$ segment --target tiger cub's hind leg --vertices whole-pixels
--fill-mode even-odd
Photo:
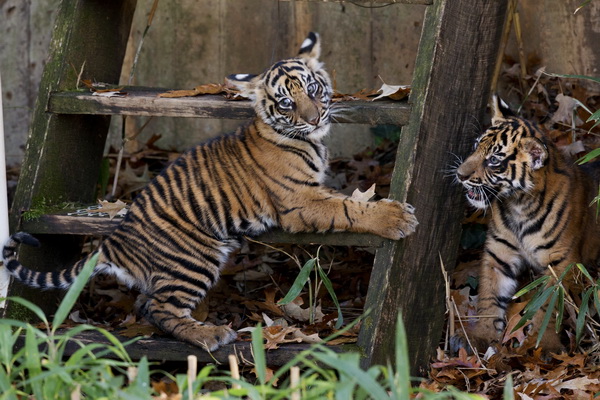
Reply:
[[[139,314],[163,331],[170,334],[176,338],[202,348],[208,351],[213,351],[217,349],[222,345],[228,344],[235,340],[237,336],[236,332],[227,326],[211,326],[205,325],[191,317],[191,312],[197,304],[183,304],[171,293],[162,293],[158,296],[156,295],[148,296],[141,294],[136,302],[136,307]]]

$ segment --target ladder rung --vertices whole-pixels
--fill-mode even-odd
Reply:
[[[407,4],[414,4],[429,5],[433,4],[433,0],[354,0],[355,2],[360,3],[383,3],[390,4],[388,3]],[[319,2],[323,3],[330,2],[337,2],[348,1],[346,0],[299,0],[297,1],[314,2]],[[285,1],[293,1],[291,0],[282,0]]]
[[[121,218],[110,219],[106,217],[90,216],[78,216],[68,215],[66,211],[54,214],[46,214],[29,221],[23,221],[21,229],[32,234],[56,234],[75,235],[108,236],[120,224]],[[280,230],[274,230],[254,238],[254,240],[269,243],[318,244],[340,246],[381,247],[385,239],[376,235],[347,232],[326,233],[291,233]]]
[[[250,342],[239,340],[235,342],[221,347],[217,350],[209,353],[197,347],[169,337],[152,336],[148,338],[142,338],[137,341],[126,346],[127,353],[134,360],[139,360],[143,357],[147,357],[151,361],[186,361],[189,354],[197,356],[199,363],[204,364],[216,362],[227,365],[229,355],[234,354],[241,360],[253,360],[253,356]],[[279,349],[266,351],[266,363],[270,366],[283,366],[291,360],[299,353],[309,349],[312,345],[303,343],[289,343],[280,345]],[[63,356],[67,357],[72,355],[81,348],[80,344],[88,345],[94,343],[111,344],[104,335],[96,331],[90,330],[76,335],[66,344]],[[358,350],[355,344],[328,346],[327,347],[337,353],[352,350]],[[17,349],[22,349],[25,345],[25,335],[20,335],[15,345]],[[121,343],[129,342],[131,338],[119,335],[118,332],[111,332]],[[59,329],[58,334],[65,333],[65,329]],[[110,353],[107,357],[111,357]]]
[[[227,100],[221,96],[207,95],[192,97],[170,98],[161,98],[157,95],[166,91],[165,89],[128,87],[122,90],[128,93],[124,96],[112,97],[95,96],[90,92],[72,91],[51,93],[47,111],[60,114],[128,115],[137,116],[185,117],[227,119],[248,119],[253,117],[254,112],[249,101],[245,100]],[[375,102],[367,101],[347,101],[334,105],[345,111],[335,114],[335,122],[377,125],[382,124],[405,125],[408,121],[410,110],[407,101],[379,100]]]

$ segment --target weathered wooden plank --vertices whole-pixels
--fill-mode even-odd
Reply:
[[[22,222],[22,229],[33,234],[87,235],[92,236],[108,236],[120,224],[121,218],[110,219],[106,217],[88,216],[75,216],[62,214],[47,214],[33,220]],[[344,232],[323,234],[311,233],[300,233],[294,234],[280,230],[275,230],[259,236],[254,240],[270,243],[320,244],[339,246],[381,247],[383,238],[375,235]]]
[[[188,355],[196,355],[200,364],[213,364],[218,363],[228,365],[228,355],[235,355],[241,365],[251,365],[254,359],[251,348],[251,343],[240,341],[224,346],[213,352],[209,353],[195,346],[167,337],[153,337],[151,338],[143,338],[125,347],[132,360],[139,360],[144,356],[150,361],[187,361]],[[292,344],[282,344],[278,349],[266,351],[266,362],[268,366],[274,367],[283,366],[298,354],[310,348],[308,344]],[[87,331],[73,337],[84,346],[95,343],[111,344],[105,336],[95,331]],[[82,347],[77,343],[71,340],[65,347],[64,357],[69,357]],[[327,346],[332,350],[339,353],[357,347],[353,345],[346,345],[342,346]],[[15,345],[15,350],[23,347],[25,342],[25,336],[20,336]],[[113,333],[122,344],[132,340],[129,338]],[[111,358],[111,353],[106,356]]]
[[[396,319],[398,311],[402,312],[407,334],[413,374],[423,372],[443,333],[445,305],[444,298],[444,284],[441,268],[453,269],[460,238],[462,211],[462,194],[460,188],[450,179],[444,177],[444,171],[455,161],[454,154],[464,154],[472,140],[465,132],[471,132],[473,120],[482,120],[489,95],[489,85],[497,56],[499,40],[507,8],[507,0],[474,3],[468,0],[437,0],[427,10],[410,100],[412,111],[409,123],[402,130],[392,182],[391,197],[416,205],[416,215],[420,223],[416,233],[401,241],[387,241],[377,253],[365,307],[373,311],[365,320],[359,338],[359,345],[363,347],[365,354],[364,364],[384,364],[392,360]]]
[[[113,83],[118,79],[136,0],[113,1],[108,3],[101,0],[63,0],[58,14],[49,52],[50,56],[45,67],[35,108],[25,158],[15,196],[11,216],[11,230],[18,228],[22,211],[44,202],[55,204],[63,201],[90,202],[94,200],[97,180],[109,122],[108,117],[87,115],[65,116],[46,113],[50,93],[75,88],[79,70],[83,69],[82,78]],[[42,241],[48,241],[46,246],[33,252],[25,248],[19,254],[23,262],[40,270],[52,269],[71,262],[73,257],[80,253],[79,238],[72,238],[58,242],[56,238],[42,237]],[[40,291],[31,292],[16,283],[10,287],[10,295],[34,298],[49,312],[55,303],[48,299],[40,301]],[[9,312],[12,316],[13,303],[9,303]],[[85,132],[85,140],[81,140],[81,132]]]
[[[166,89],[126,88],[127,96],[109,97],[95,96],[91,93],[73,91],[52,93],[47,110],[55,114],[124,115],[173,117],[245,119],[253,118],[254,114],[250,101],[242,100],[227,100],[221,96],[208,95],[204,96],[175,98],[162,98],[157,95],[166,91]],[[383,100],[374,102],[364,101],[348,101],[335,104],[341,111],[335,114],[335,123],[371,124],[393,124],[404,125],[408,120],[410,109],[406,101],[389,101]]]
[[[401,4],[414,4],[429,5],[433,4],[433,0],[353,0],[353,2],[358,3],[370,3]],[[295,0],[293,1],[309,2],[319,3],[336,2],[346,2],[349,0]],[[293,0],[278,0],[281,1],[291,1]]]

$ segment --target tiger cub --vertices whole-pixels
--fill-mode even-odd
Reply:
[[[322,186],[328,166],[328,152],[321,140],[330,130],[332,89],[330,79],[319,60],[320,42],[317,33],[310,33],[301,46],[298,56],[278,62],[259,75],[240,74],[228,76],[229,82],[252,101],[256,116],[253,121],[235,132],[193,147],[164,170],[136,197],[122,223],[98,248],[99,261],[93,273],[114,274],[123,284],[140,289],[141,294],[136,303],[139,313],[167,334],[210,351],[235,340],[237,333],[227,326],[207,326],[192,318],[191,313],[218,279],[220,271],[232,251],[239,248],[244,235],[257,235],[277,226],[291,232],[315,232],[338,231],[369,232],[395,241],[412,233],[417,225],[413,206],[386,199],[374,202],[359,201]],[[30,235],[22,232],[10,237],[3,249],[4,264],[17,279],[31,286],[43,288],[69,288],[89,257],[64,270],[45,273],[32,271],[18,262],[15,253],[18,243],[34,245],[39,242]]]
[[[480,271],[479,296],[477,311],[480,316],[472,331],[466,331],[471,343],[480,351],[500,341],[506,325],[505,315],[507,306],[515,292],[519,274],[530,267],[537,274],[551,275],[550,266],[558,276],[571,264],[581,262],[588,268],[594,269],[600,257],[600,225],[596,224],[595,208],[590,206],[599,183],[593,172],[576,166],[564,156],[537,126],[527,120],[514,116],[506,106],[494,96],[492,125],[477,141],[475,151],[456,169],[456,176],[466,190],[466,198],[471,205],[480,209],[491,208],[489,227]],[[558,352],[561,348],[560,338],[554,329],[547,328],[540,345],[546,352]],[[543,309],[534,315],[528,341],[535,340],[544,313]],[[468,349],[465,335],[462,331],[450,340],[453,352],[463,347]],[[573,273],[567,279],[567,283],[575,290]]]

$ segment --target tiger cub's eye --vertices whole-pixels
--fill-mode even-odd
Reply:
[[[495,156],[491,156],[488,160],[488,164],[491,166],[495,166],[500,164],[501,160],[497,157]]]
[[[318,91],[319,90],[319,86],[318,83],[314,82],[310,84],[309,84],[307,88],[307,92],[310,96],[314,96]]]
[[[287,110],[291,109],[293,105],[293,101],[291,99],[287,98],[282,98],[284,99],[279,100],[278,104],[278,108],[283,110]]]

